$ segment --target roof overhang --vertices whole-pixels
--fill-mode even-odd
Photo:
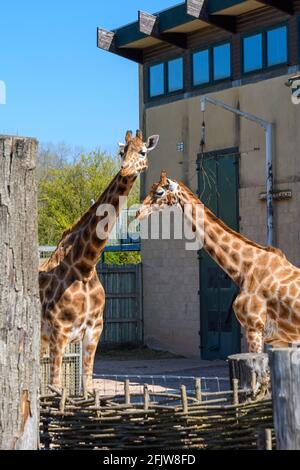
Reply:
[[[138,21],[132,23],[112,31],[107,31],[98,27],[97,40],[97,47],[119,55],[139,63],[143,63],[143,50],[161,43],[167,43],[182,49],[187,48],[187,37],[189,33],[199,30],[211,25],[231,33],[236,33],[236,27],[237,17],[242,14],[268,5],[289,14],[294,13],[292,0],[186,0],[185,2],[155,14],[150,14],[142,11],[138,12]]]

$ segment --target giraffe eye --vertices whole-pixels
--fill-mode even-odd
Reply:
[[[144,157],[146,156],[147,152],[143,150],[142,150],[139,152],[140,154],[141,155]]]
[[[164,195],[165,191],[161,189],[156,191],[156,196],[160,197]]]

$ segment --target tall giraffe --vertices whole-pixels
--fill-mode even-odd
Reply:
[[[147,154],[157,146],[159,136],[153,136],[148,139],[147,143],[143,143],[142,134],[139,130],[133,140],[132,133],[128,130],[125,144],[119,144],[122,161],[121,169],[100,197],[75,225],[64,233],[61,240],[51,258],[41,265],[39,274],[40,294],[42,308],[41,353],[43,357],[48,345],[50,349],[50,366],[51,370],[50,379],[51,385],[57,389],[61,388],[61,372],[62,360],[65,349],[68,344],[83,341],[83,382],[85,391],[91,388],[94,359],[97,346],[103,327],[103,314],[105,302],[105,293],[96,273],[96,265],[105,247],[109,234],[112,229],[121,209],[122,197],[128,196],[139,174],[148,167]],[[104,225],[100,239],[99,225],[100,221]]]
[[[246,330],[246,334],[249,351],[257,353],[263,352],[264,343],[277,347],[283,347],[292,342],[300,342],[300,270],[289,262],[281,251],[272,247],[265,247],[255,243],[231,229],[213,214],[183,183],[174,181],[168,178],[166,173],[162,171],[160,182],[153,185],[148,195],[137,214],[140,221],[155,211],[159,211],[168,206],[179,206],[191,225],[196,236],[203,244],[205,250],[239,287],[240,292],[233,305],[233,309],[240,323]]]

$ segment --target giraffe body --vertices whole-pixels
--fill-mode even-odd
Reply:
[[[61,373],[62,359],[67,345],[72,343],[83,342],[83,383],[85,391],[92,387],[92,376],[95,353],[103,328],[103,315],[105,303],[105,292],[97,276],[96,267],[100,256],[103,252],[108,238],[124,202],[124,198],[128,196],[139,174],[147,168],[147,153],[156,148],[159,136],[149,137],[147,144],[143,142],[141,132],[137,131],[136,139],[132,138],[131,132],[126,133],[126,144],[120,144],[122,161],[121,169],[101,196],[74,226],[64,233],[52,257],[40,266],[39,275],[40,295],[42,307],[41,336],[41,355],[43,356],[48,346],[50,347],[51,385],[57,388],[61,388]],[[99,224],[104,225],[100,233],[105,236],[99,237]]]
[[[148,216],[154,211],[161,210],[167,206],[179,206],[189,220],[197,237],[202,241],[205,250],[239,287],[240,291],[233,305],[233,309],[240,323],[246,330],[246,334],[249,351],[257,353],[263,352],[264,343],[277,347],[287,346],[290,342],[300,342],[300,270],[289,262],[281,251],[272,247],[264,247],[253,242],[228,227],[207,208],[201,202],[185,185],[168,179],[166,173],[162,172],[160,182],[153,185],[150,192],[137,214],[137,218],[142,219]],[[204,215],[200,223],[198,213],[199,204],[203,207]],[[191,211],[184,210],[187,204],[193,207]]]

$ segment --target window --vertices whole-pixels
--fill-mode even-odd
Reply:
[[[195,86],[204,84],[210,82],[210,75],[209,54],[209,50],[207,49],[193,54],[193,85]]]
[[[287,62],[287,26],[283,26],[278,28],[267,31],[267,65],[272,66],[283,63]]]
[[[165,76],[164,67],[164,63],[156,65],[150,67],[149,72],[149,80],[150,84],[149,88],[150,92],[150,97],[153,97],[163,95],[165,91],[165,87],[164,82],[165,84],[164,74]]]
[[[183,87],[183,59],[181,58],[177,58],[179,59],[172,60],[168,62],[168,91],[169,93],[177,91],[182,89]]]
[[[263,65],[263,38],[262,33],[244,38],[243,44],[244,48],[243,47],[244,55],[244,73],[251,72],[257,70],[262,69]]]
[[[215,81],[231,77],[231,45],[228,43],[213,48],[213,77]]]
[[[224,79],[231,78],[231,43],[227,43],[197,52],[193,54],[193,86],[197,86]]]
[[[288,59],[287,26],[282,26],[274,28],[246,37],[243,40],[243,69],[244,73],[252,72],[258,70],[260,70],[264,68],[286,63]]]
[[[154,65],[149,67],[149,93],[150,97],[156,97],[164,95],[167,93],[172,93],[183,89],[184,82],[183,61],[183,57],[179,57],[181,58],[174,59],[167,62]]]

